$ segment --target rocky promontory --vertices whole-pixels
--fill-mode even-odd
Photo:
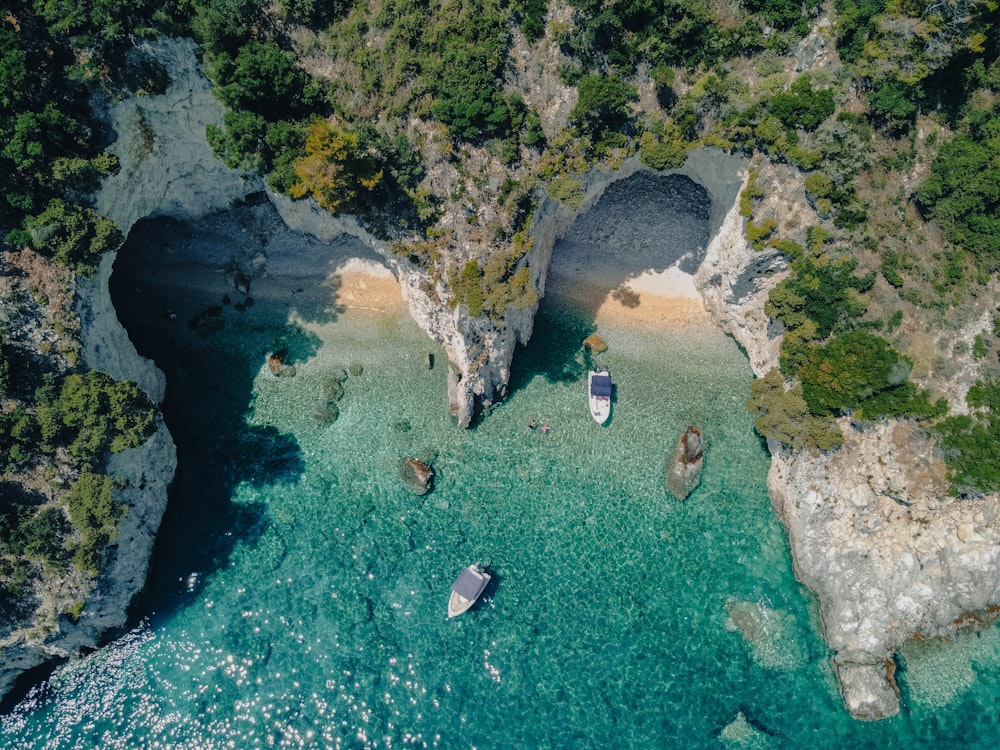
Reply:
[[[961,630],[996,620],[1000,596],[1000,532],[997,525],[1000,498],[991,495],[970,501],[949,496],[944,466],[926,436],[912,423],[887,418],[875,424],[853,425],[847,418],[840,420],[845,444],[830,454],[793,453],[770,440],[772,463],[767,482],[772,504],[788,533],[796,576],[818,596],[825,639],[834,651],[833,663],[846,707],[858,719],[880,719],[899,712],[899,694],[895,681],[896,653],[908,639],[920,637],[952,637]],[[783,277],[785,261],[774,250],[756,251],[747,243],[737,205],[733,205],[711,244],[695,279],[713,317],[745,350],[758,377],[778,366],[781,332],[770,325],[764,306],[770,291]],[[779,214],[794,215],[812,211],[784,167],[770,166]],[[957,389],[948,395],[953,403],[961,403],[962,393]]]

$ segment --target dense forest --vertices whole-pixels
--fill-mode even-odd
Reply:
[[[103,467],[108,454],[141,443],[154,427],[155,408],[134,384],[116,382],[79,362],[72,277],[93,274],[103,254],[122,243],[121,229],[93,210],[91,197],[103,178],[119,169],[98,103],[165,91],[170,76],[138,43],[165,34],[194,36],[226,114],[204,137],[227,166],[264,176],[273,190],[358,216],[407,261],[424,266],[449,294],[441,302],[500,319],[508,308],[537,303],[526,264],[531,216],[542,192],[573,205],[582,199],[581,175],[596,164],[614,166],[635,153],[653,170],[677,168],[692,148],[711,146],[748,155],[754,164],[740,203],[748,241],[761,252],[785,256],[789,274],[772,290],[766,311],[784,332],[779,368],[754,383],[749,404],[761,435],[795,450],[833,451],[844,441],[839,420],[848,414],[858,427],[886,417],[914,420],[938,441],[956,495],[1000,491],[1000,309],[988,307],[1000,262],[1000,13],[996,3],[971,0],[833,0],[820,6],[780,0],[561,0],[373,0],[73,0],[7,1],[0,12],[0,293],[0,617],[6,622],[28,608],[36,581],[71,566],[93,575],[122,515]],[[542,54],[553,53],[559,85],[574,91],[574,102],[561,119],[541,112],[513,82],[512,59]],[[976,327],[980,309],[990,318],[974,335],[975,380],[964,405],[949,404],[938,386],[953,356],[948,332]],[[767,203],[766,170],[776,164],[797,173],[817,220],[807,226],[785,226]],[[462,205],[467,219],[460,227],[444,220],[447,205]],[[444,187],[435,175],[445,168],[459,176]],[[827,63],[813,66],[807,50],[819,48]],[[463,233],[472,254],[459,253],[456,233]]]

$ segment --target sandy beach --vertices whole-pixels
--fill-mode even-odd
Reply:
[[[625,323],[657,328],[698,325],[710,323],[711,319],[703,303],[692,276],[675,268],[664,271],[647,271],[610,289],[607,281],[582,272],[571,276],[550,276],[547,292],[569,298],[592,307],[600,299],[595,314],[596,325]]]
[[[392,315],[408,314],[408,309],[399,284],[390,270],[376,262],[359,258],[349,258],[334,272],[337,279],[337,286],[333,302],[339,307],[351,312]]]
[[[547,293],[584,301],[603,300],[596,312],[595,323],[599,326],[603,324],[632,324],[660,328],[711,323],[710,317],[690,275],[673,268],[663,272],[647,272],[622,284],[609,292],[606,284],[584,275],[571,280],[566,278],[553,279],[548,288]],[[337,287],[334,299],[336,305],[349,312],[391,315],[407,314],[408,310],[397,281],[388,269],[374,262],[357,258],[349,260],[336,270]]]

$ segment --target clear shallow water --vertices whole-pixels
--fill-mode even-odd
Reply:
[[[908,654],[902,680],[908,708],[899,718],[873,724],[855,723],[842,708],[810,598],[793,578],[785,539],[769,507],[764,484],[768,461],[744,408],[751,372],[734,342],[718,333],[661,334],[635,329],[600,329],[611,350],[596,359],[614,373],[618,395],[608,427],[593,424],[584,401],[586,363],[576,345],[588,322],[558,300],[546,302],[533,341],[518,357],[512,396],[473,430],[458,430],[446,415],[444,367],[424,368],[428,339],[411,322],[344,314],[296,327],[226,311],[224,329],[206,337],[179,332],[183,365],[172,375],[189,385],[170,415],[188,449],[142,619],[132,632],[101,651],[64,667],[0,723],[0,746],[31,748],[439,747],[443,748],[884,747],[980,747],[996,738],[997,629],[944,649],[924,645]],[[682,504],[668,497],[663,488],[664,456],[689,420],[701,426],[708,442],[702,485]],[[495,578],[479,607],[452,622],[445,617],[449,585],[463,565],[488,561]],[[338,422],[321,427],[312,414],[326,377],[353,364],[364,368],[346,381]],[[418,498],[401,487],[397,464],[407,455],[432,459],[438,474],[434,493]],[[276,337],[308,342],[294,378],[274,378],[262,364]],[[548,436],[526,429],[531,416],[553,426]]]

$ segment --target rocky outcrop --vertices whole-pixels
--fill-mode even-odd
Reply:
[[[788,532],[795,573],[819,598],[825,639],[834,651],[833,663],[846,707],[858,719],[879,719],[899,712],[899,695],[894,676],[896,651],[915,636],[954,636],[960,629],[995,620],[1000,599],[1000,498],[992,496],[972,501],[948,497],[943,468],[926,438],[910,423],[888,420],[874,425],[855,426],[843,421],[844,446],[830,455],[792,454],[774,442],[768,445],[773,458],[767,484],[773,507]],[[770,290],[783,276],[781,258],[752,250],[746,242],[737,204],[731,206],[695,279],[714,319],[742,345],[758,377],[778,365],[781,330],[770,325],[763,308]]]
[[[196,47],[192,41],[164,39],[142,49],[160,61],[170,73],[171,82],[164,95],[124,98],[106,113],[118,139],[108,148],[120,158],[121,172],[107,180],[94,200],[97,210],[115,220],[126,233],[137,220],[150,216],[166,215],[191,217],[223,208],[253,189],[254,182],[223,166],[211,153],[204,139],[206,121],[222,123],[222,110],[197,66]],[[103,633],[126,624],[130,602],[144,587],[156,535],[167,503],[167,489],[176,468],[176,448],[161,419],[153,436],[141,447],[113,455],[106,470],[116,483],[115,497],[128,508],[109,553],[110,557],[77,618],[62,617],[52,625],[12,634],[0,653],[0,696],[8,691],[20,673],[55,659],[68,658],[97,645]],[[108,285],[116,254],[105,255],[93,279],[77,279],[76,306],[81,324],[81,351],[84,364],[123,380],[134,380],[155,402],[163,401],[166,379],[154,364],[138,355],[112,306]]]
[[[433,489],[434,471],[429,464],[419,459],[407,458],[400,463],[400,476],[406,489],[417,495],[425,495]]]
[[[772,500],[788,531],[797,576],[818,595],[827,643],[835,650],[834,662],[847,708],[858,718],[882,718],[898,712],[898,694],[893,677],[895,652],[911,637],[953,636],[961,629],[995,620],[1000,594],[1000,498],[992,496],[973,501],[947,497],[943,468],[931,445],[910,423],[887,421],[858,431],[844,424],[845,446],[835,453],[817,458],[774,450],[768,485]]]
[[[703,454],[704,446],[701,431],[692,425],[688,426],[679,438],[672,453],[668,455],[666,463],[665,480],[667,489],[677,500],[684,500],[696,488],[700,481],[703,465]]]

